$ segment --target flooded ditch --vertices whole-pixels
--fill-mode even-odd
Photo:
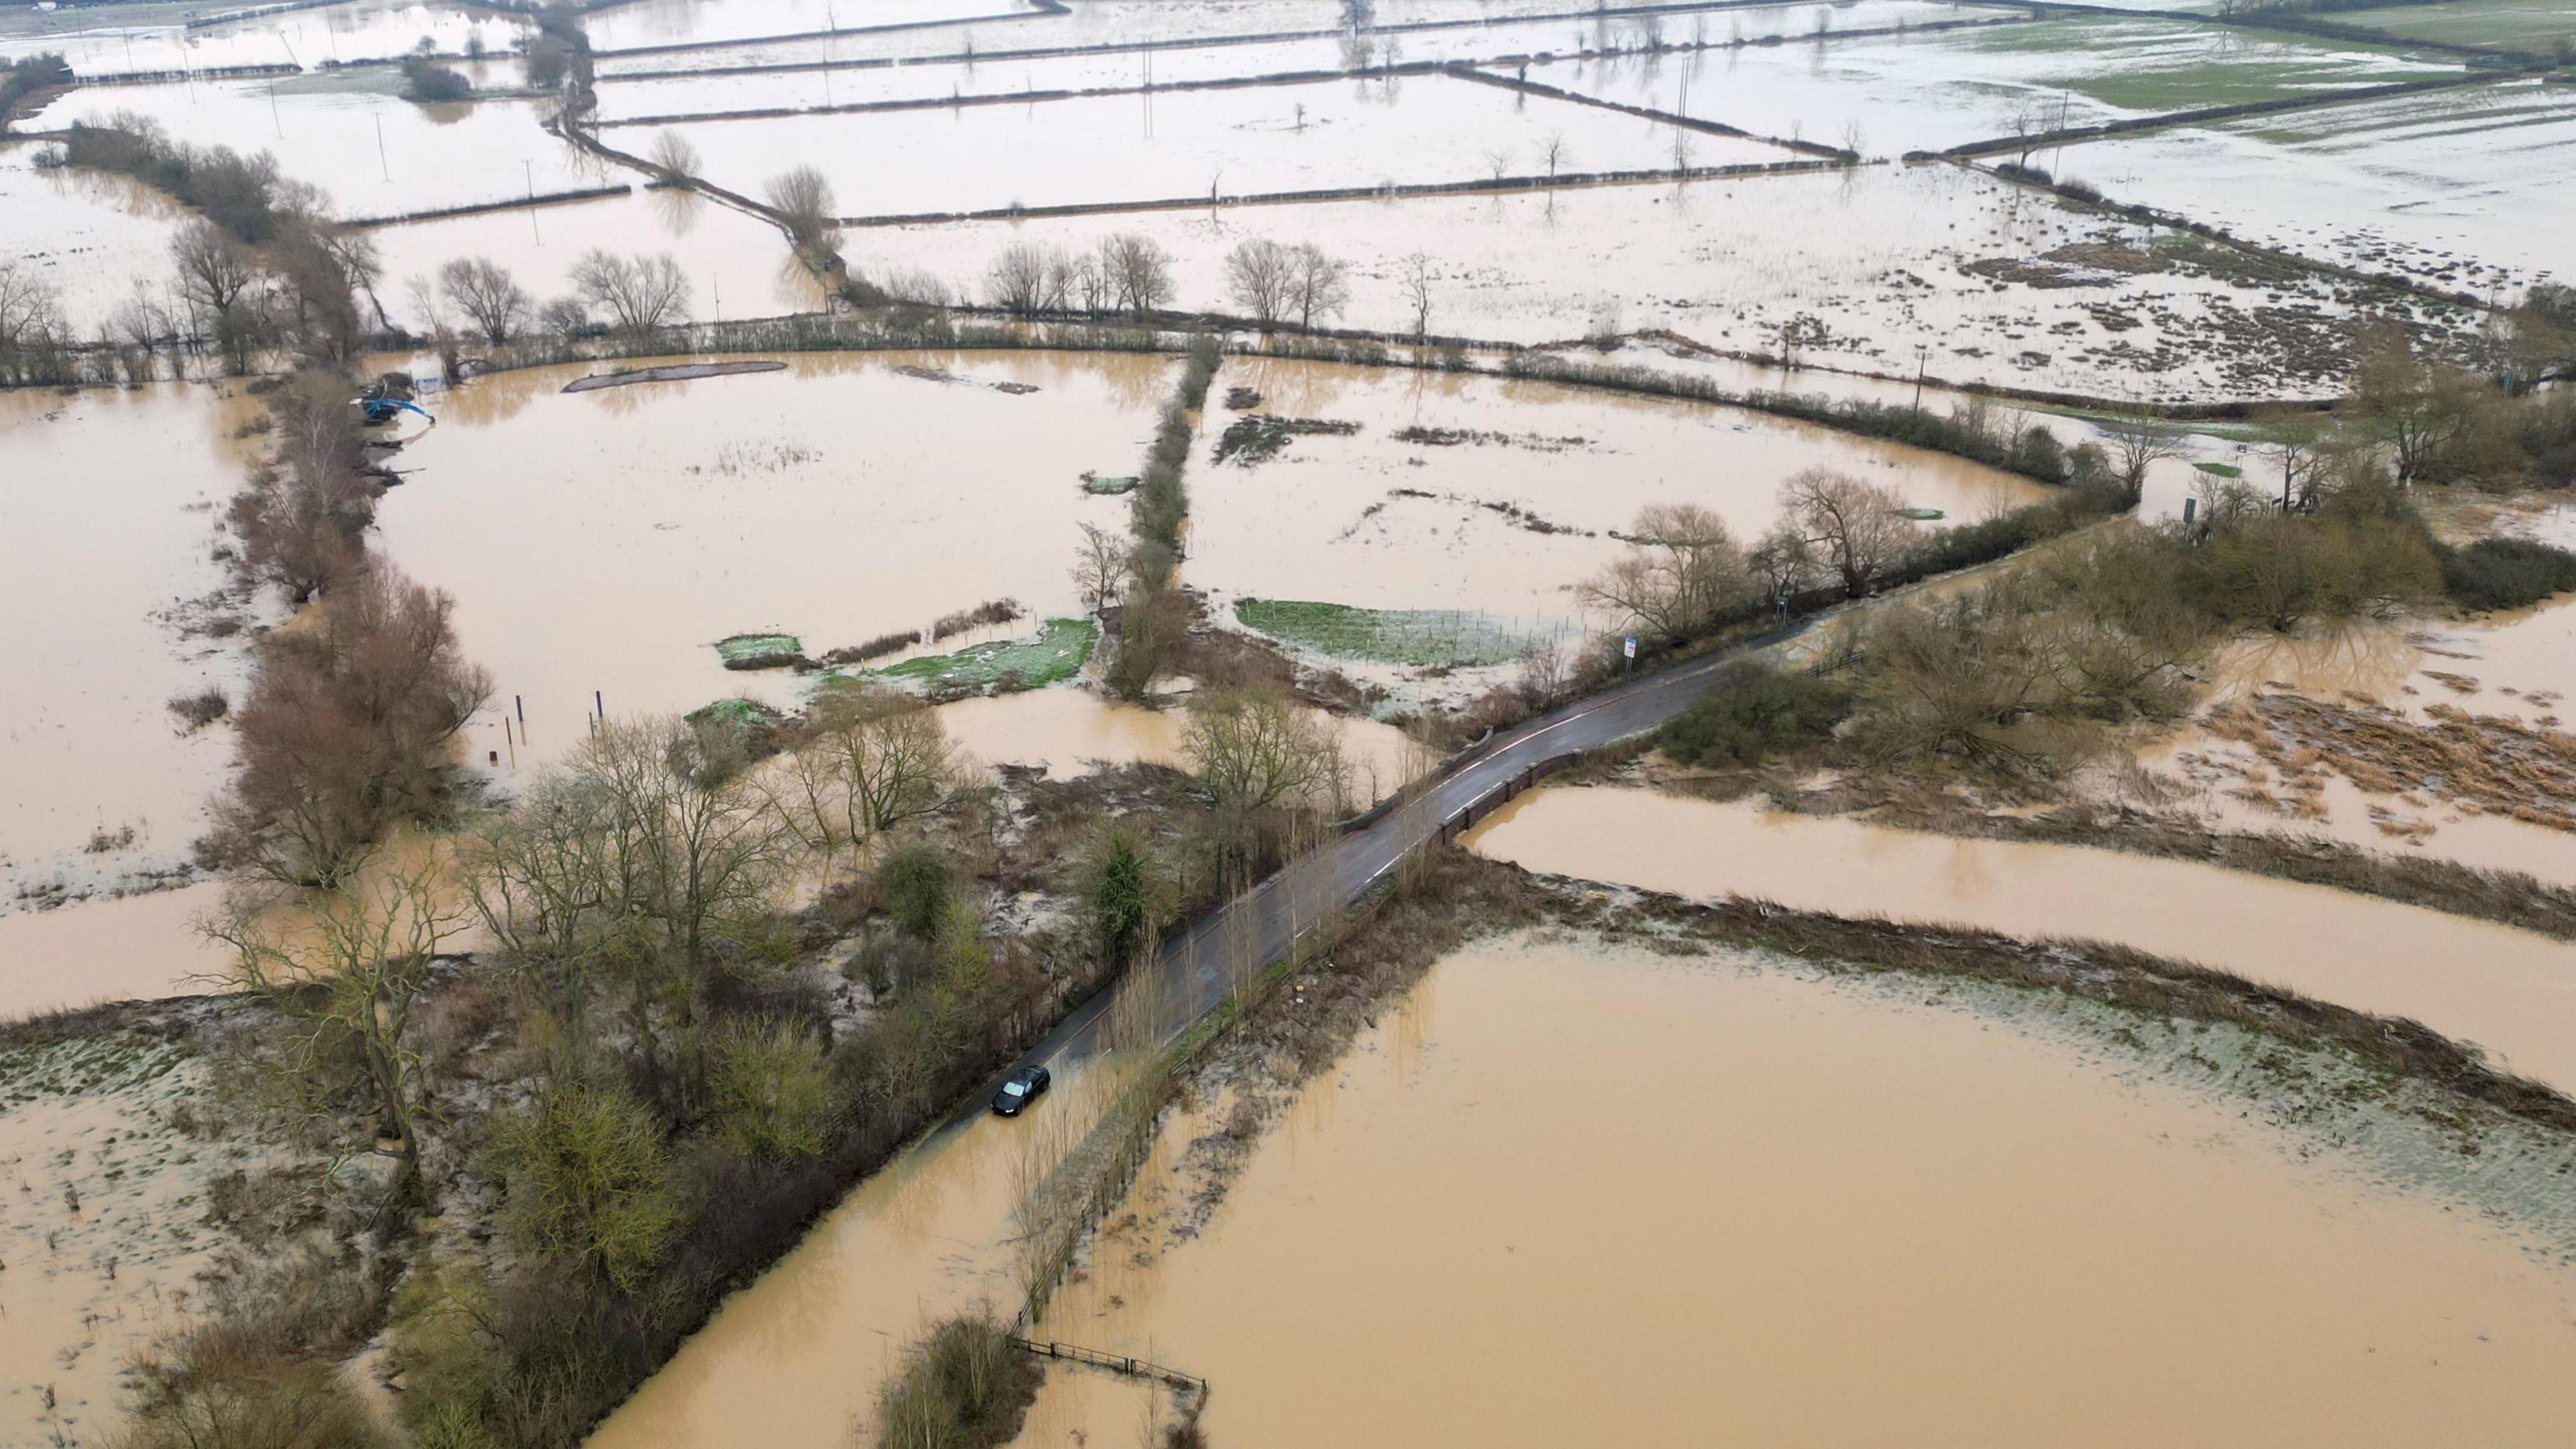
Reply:
[[[2514,1072],[2576,1091],[2576,945],[2489,923],[2364,896],[2187,862],[2089,848],[1965,839],[1886,829],[1846,819],[1780,815],[1751,802],[1718,804],[1637,790],[1541,788],[1499,810],[1466,838],[1481,853],[1538,871],[1702,898],[1734,894],[1803,909],[1983,928],[2021,937],[2087,937],[2195,963],[2368,1012],[2410,1018],[2454,1039],[2477,1043]]]

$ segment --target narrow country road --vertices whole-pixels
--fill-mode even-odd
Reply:
[[[1684,711],[1716,671],[1745,655],[1799,636],[1840,612],[1827,611],[1748,639],[1742,643],[1623,683],[1511,728],[1445,768],[1423,793],[1321,848],[1206,916],[1158,953],[1165,1038],[1172,1038],[1227,999],[1237,977],[1284,957],[1293,939],[1320,916],[1358,901],[1410,851],[1487,802],[1503,798],[1517,779],[1550,759],[1609,744],[1649,730]],[[1105,988],[1077,1009],[1010,1068],[1077,1061],[1099,1050],[1112,991]],[[960,1118],[983,1110],[1000,1076],[960,1108]]]

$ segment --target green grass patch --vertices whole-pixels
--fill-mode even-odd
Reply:
[[[2241,479],[2244,475],[2242,467],[2230,464],[2195,461],[2192,466],[2200,472],[2229,479]]]
[[[1116,496],[1131,492],[1140,486],[1141,478],[1136,476],[1109,476],[1085,475],[1084,486],[1088,493],[1101,496]]]
[[[1235,604],[1234,618],[1248,629],[1329,657],[1383,663],[1426,665],[1486,665],[1508,662],[1523,655],[1535,640],[1515,627],[1473,611],[1376,610],[1323,602],[1246,599]]]
[[[738,634],[716,642],[714,647],[726,669],[747,670],[788,667],[803,657],[801,641],[797,636],[778,633],[747,633]]]
[[[1098,625],[1090,619],[1057,618],[1046,620],[1034,638],[985,642],[950,654],[919,657],[865,672],[867,677],[914,685],[934,695],[1040,688],[1073,677],[1083,667],[1097,641]],[[826,687],[842,675],[825,680]]]

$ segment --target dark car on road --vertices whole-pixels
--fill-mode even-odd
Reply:
[[[1051,1080],[1048,1070],[1041,1066],[1029,1066],[1013,1073],[996,1093],[991,1104],[993,1112],[1002,1116],[1014,1116],[1047,1090]]]

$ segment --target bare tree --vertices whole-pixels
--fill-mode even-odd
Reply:
[[[498,349],[529,325],[533,300],[508,272],[489,258],[451,258],[439,271],[439,288],[448,303],[459,311],[487,345]]]
[[[2100,425],[2108,445],[2114,467],[2132,506],[2142,495],[2149,471],[2156,462],[2177,458],[2184,453],[2179,432],[2142,414],[2121,413]]]
[[[1815,583],[1822,569],[1812,544],[1796,526],[1785,522],[1774,527],[1747,553],[1747,563],[1767,602],[1776,609]]]
[[[1849,596],[1860,597],[1878,576],[1897,561],[1913,540],[1917,529],[1897,511],[1904,506],[1900,496],[1888,489],[1848,475],[1822,469],[1809,469],[1792,476],[1781,488],[1782,515],[1817,548],[1825,563],[1839,574]]]
[[[667,128],[657,133],[650,157],[653,167],[664,181],[679,183],[694,181],[699,174],[701,159],[697,150],[684,134]]]
[[[1669,641],[1680,641],[1704,629],[1745,596],[1751,584],[1742,551],[1719,516],[1698,505],[1650,505],[1640,510],[1630,532],[1631,551],[1580,587],[1584,600]]]
[[[1296,307],[1301,328],[1311,328],[1318,319],[1327,319],[1340,313],[1347,305],[1350,293],[1347,265],[1329,256],[1313,243],[1303,243],[1292,250],[1290,261],[1290,298]]]
[[[812,710],[810,735],[791,755],[788,789],[771,786],[772,801],[798,834],[825,852],[865,845],[906,824],[948,807],[965,777],[964,766],[936,711],[916,696],[886,686],[862,685],[834,689],[818,697]]]
[[[1280,691],[1254,688],[1238,690],[1202,690],[1192,696],[1180,750],[1218,810],[1237,817],[1286,802],[1331,807],[1347,792],[1347,767],[1334,734]]]
[[[1226,258],[1229,296],[1265,329],[1275,326],[1291,306],[1295,269],[1291,249],[1266,238],[1249,238],[1235,245]]]
[[[1104,239],[1102,257],[1116,305],[1141,318],[1169,304],[1174,294],[1171,255],[1154,239],[1138,234],[1121,233]]]
[[[1549,133],[1542,144],[1541,153],[1549,179],[1553,180],[1557,175],[1561,166],[1570,156],[1568,141],[1562,131]]]
[[[249,248],[228,233],[206,221],[192,221],[175,236],[171,245],[182,295],[208,315],[209,320],[233,310],[259,281],[258,261]]]
[[[1414,316],[1414,333],[1417,339],[1427,335],[1429,318],[1432,307],[1432,287],[1437,278],[1434,260],[1426,253],[1418,251],[1406,255],[1399,264],[1399,284],[1403,295]]]
[[[798,248],[817,251],[826,248],[837,225],[837,209],[833,189],[824,174],[813,165],[800,165],[769,179],[764,188],[768,201]]]
[[[1062,285],[1063,271],[1046,249],[1033,242],[1020,241],[1007,246],[988,268],[986,286],[989,303],[1008,312],[1027,314],[1049,309],[1061,299],[1049,295]]]
[[[366,1101],[376,1137],[400,1143],[398,1195],[417,1187],[420,1160],[416,1124],[424,1099],[418,1038],[409,1028],[441,945],[464,923],[447,884],[447,868],[433,851],[405,861],[386,854],[347,887],[303,902],[301,909],[279,911],[275,900],[237,891],[202,929],[209,938],[232,949],[238,983],[270,1000],[282,1011],[289,1076],[308,1087],[355,1089]]]
[[[1124,594],[1131,572],[1129,545],[1118,535],[1087,522],[1079,525],[1080,538],[1072,577],[1090,609],[1096,613]]]
[[[14,261],[0,261],[0,375],[4,375],[13,362],[59,338],[65,329],[59,290],[32,269]]]
[[[1065,293],[1069,304],[1090,315],[1096,316],[1110,310],[1114,304],[1114,284],[1109,270],[1106,247],[1102,246],[1067,259]]]
[[[673,257],[669,253],[621,257],[601,249],[591,249],[576,261],[571,274],[577,292],[586,305],[605,309],[615,328],[639,335],[686,321],[693,288]]]
[[[1513,159],[1513,152],[1508,147],[1491,149],[1484,154],[1493,180],[1498,184],[1508,175]]]

